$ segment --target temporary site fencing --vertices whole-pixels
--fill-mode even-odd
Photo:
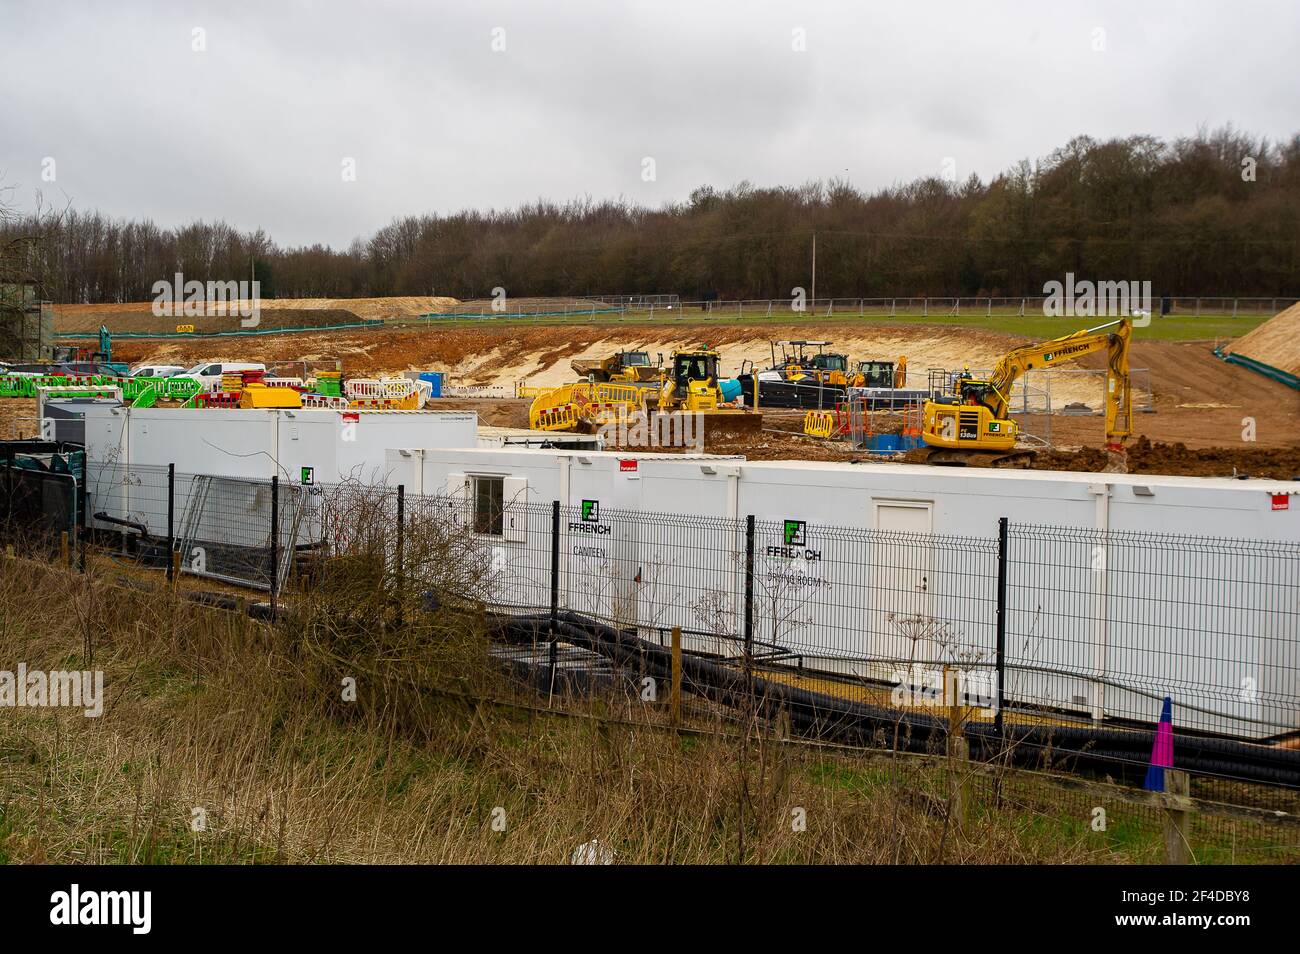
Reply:
[[[1034,317],[1051,313],[1047,297],[939,297],[883,298],[837,297],[762,299],[711,299],[683,301],[675,295],[610,295],[568,299],[503,299],[496,302],[467,302],[444,312],[432,312],[420,316],[426,321],[470,319],[640,319],[671,320],[779,318],[788,321],[825,318],[847,318]],[[1273,315],[1297,302],[1293,298],[1179,296],[1169,296],[1169,313],[1189,317],[1218,316]],[[1133,310],[1149,307],[1152,313],[1159,316],[1165,296],[1156,293],[1148,303],[1123,298]],[[1093,317],[1081,311],[1073,317]]]
[[[73,553],[78,545],[79,530],[84,510],[84,495],[80,478],[84,465],[84,453],[79,447],[41,440],[0,441],[0,515],[5,539],[21,541],[25,547],[53,553],[63,550]]]
[[[292,573],[296,555],[348,553],[359,507],[368,507],[369,529],[384,526],[390,560],[400,561],[403,536],[411,526],[459,539],[458,558],[480,566],[476,598],[496,613],[545,618],[548,640],[559,617],[582,620],[659,645],[676,626],[687,654],[763,667],[774,680],[803,685],[808,679],[839,697],[925,710],[951,702],[953,682],[967,703],[999,723],[1015,712],[1099,724],[1153,724],[1169,696],[1178,730],[1259,740],[1300,732],[1300,544],[1019,524],[990,515],[988,537],[899,532],[753,518],[731,519],[608,509],[592,499],[576,507],[508,499],[502,478],[472,478],[458,494],[417,496],[391,486],[332,485],[187,474],[165,467],[134,467],[88,464],[86,517],[101,530],[118,533],[141,559],[189,573],[280,592]]]
[[[379,579],[421,594],[425,611],[469,611],[489,628],[496,658],[552,693],[610,684],[680,686],[685,694],[722,711],[747,711],[795,732],[850,744],[934,752],[958,730],[974,759],[997,764],[1063,768],[1140,784],[1148,768],[1164,699],[1172,701],[1173,765],[1196,780],[1200,796],[1259,805],[1261,796],[1237,791],[1245,783],[1273,785],[1272,805],[1295,815],[1300,789],[1300,544],[1027,525],[991,514],[986,537],[912,533],[745,517],[733,519],[611,509],[592,499],[575,506],[510,499],[504,479],[470,477],[456,494],[414,495],[397,486],[239,478],[91,461],[86,464],[84,503],[71,509],[86,537],[157,569],[261,589],[280,607],[312,598],[312,568],[360,555],[383,564]],[[4,495],[5,527],[31,511],[30,489]]]

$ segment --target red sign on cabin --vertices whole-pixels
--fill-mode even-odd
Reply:
[[[638,468],[638,461],[631,459],[620,459],[619,464],[620,468],[620,472],[636,472]]]
[[[1272,494],[1272,510],[1277,511],[1285,510],[1289,509],[1289,494]]]

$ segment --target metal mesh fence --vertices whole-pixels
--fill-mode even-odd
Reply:
[[[571,506],[508,497],[508,480],[471,477],[457,494],[418,497],[397,487],[356,484],[314,486],[91,464],[87,476],[88,519],[101,533],[120,534],[140,560],[162,567],[177,553],[181,572],[268,589],[281,587],[293,571],[295,553],[358,554],[390,563],[415,584],[443,585],[451,565],[465,597],[497,612],[519,616],[567,613],[662,645],[670,628],[680,627],[686,652],[761,667],[771,679],[848,699],[921,708],[950,703],[954,686],[979,719],[1015,712],[1017,720],[1151,726],[1169,697],[1179,730],[1245,739],[1272,739],[1300,732],[1300,544],[1006,524],[1006,538],[938,535],[757,519],[730,519],[607,509],[595,500]]]
[[[1158,718],[1163,698],[1171,697],[1181,726],[1225,734],[1264,737],[1300,730],[1300,546],[1290,543],[1224,540],[1201,537],[1012,525],[1008,550],[1007,695],[1047,708],[1086,713],[1092,717],[1151,722]]]
[[[40,441],[17,441],[0,444],[0,536],[8,545],[18,545],[28,550],[39,549],[51,555],[65,548],[71,554],[78,544],[78,530],[83,505],[76,472],[83,466],[80,452],[67,452],[63,445]]]

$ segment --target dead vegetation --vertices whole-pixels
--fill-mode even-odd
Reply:
[[[1068,820],[1057,820],[1046,837],[1033,820],[1050,808],[1008,803],[965,832],[952,829],[946,809],[944,773],[917,763],[885,770],[858,758],[785,745],[757,724],[746,735],[707,719],[683,735],[666,730],[662,709],[621,695],[566,701],[563,714],[513,683],[487,662],[485,634],[473,595],[484,572],[434,517],[416,516],[404,541],[402,569],[375,556],[392,548],[378,528],[392,501],[379,501],[343,531],[340,559],[313,568],[275,626],[188,601],[163,588],[124,584],[94,563],[85,575],[52,564],[10,561],[0,580],[0,658],[39,668],[95,668],[105,672],[105,713],[98,719],[61,709],[15,708],[0,723],[0,860],[19,862],[567,862],[578,849],[630,863],[767,862],[1061,862],[1105,859],[1107,846]]]
[[[727,713],[694,705],[681,732],[669,727],[664,705],[621,690],[549,699],[512,680],[490,661],[485,601],[494,598],[490,548],[479,547],[444,507],[408,511],[399,548],[393,494],[347,484],[321,500],[331,558],[305,560],[274,624],[192,602],[155,579],[119,577],[105,561],[91,560],[86,574],[49,563],[0,556],[0,659],[11,667],[103,670],[107,695],[100,719],[66,709],[18,708],[0,721],[0,862],[358,862],[561,863],[584,858],[629,863],[1053,863],[1158,860],[1160,825],[1135,815],[1108,835],[1089,827],[1095,796],[988,774],[946,760],[840,750],[785,739],[785,728],[760,721],[745,708]],[[966,824],[953,813],[954,782],[973,781]],[[1229,858],[1251,849],[1270,859],[1268,844],[1236,842]]]

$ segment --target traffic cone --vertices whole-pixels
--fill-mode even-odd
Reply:
[[[1172,706],[1170,697],[1165,697],[1159,723],[1156,731],[1150,763],[1144,784],[1146,791],[1165,792],[1165,768],[1173,768],[1173,759]]]

